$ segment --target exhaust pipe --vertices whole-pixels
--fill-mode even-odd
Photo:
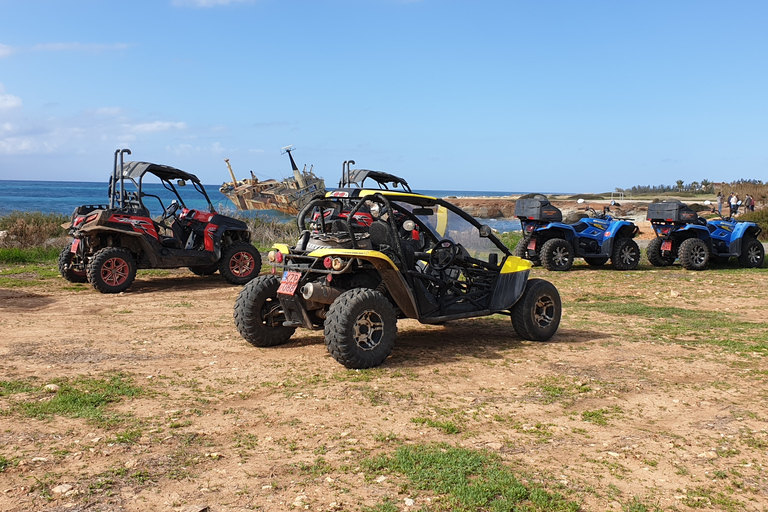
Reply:
[[[314,284],[316,283],[306,283],[301,289],[301,293],[303,298],[308,301],[324,304],[330,304],[343,293],[343,290],[329,286]]]

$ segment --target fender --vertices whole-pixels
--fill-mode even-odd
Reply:
[[[328,248],[313,251],[306,256],[322,259],[327,256],[340,256],[365,260],[372,264],[377,270],[395,302],[406,317],[416,319],[420,318],[415,298],[396,264],[385,254],[378,251]]]
[[[604,234],[604,239],[601,245],[601,254],[610,257],[612,256],[614,242],[618,238],[633,238],[639,233],[639,227],[628,221],[624,220],[613,220]]]
[[[575,231],[571,225],[560,223],[554,223],[554,222],[541,227],[534,229],[533,233],[545,234],[545,232],[550,232],[554,234],[552,235],[547,234],[546,238],[562,238],[570,242],[576,237]]]

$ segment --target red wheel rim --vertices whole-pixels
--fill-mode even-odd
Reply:
[[[101,277],[105,283],[111,286],[118,286],[122,284],[127,280],[129,272],[129,266],[126,261],[121,258],[116,257],[108,260],[103,264],[101,271]]]
[[[255,265],[255,260],[248,252],[238,252],[232,256],[229,262],[230,271],[235,275],[239,277],[245,277],[249,275],[254,271]]]

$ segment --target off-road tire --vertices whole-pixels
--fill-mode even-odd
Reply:
[[[513,251],[513,255],[522,258],[527,259],[527,245],[529,240],[524,237],[519,240],[515,246]]]
[[[128,250],[117,247],[106,247],[95,253],[87,268],[88,280],[95,289],[103,293],[119,293],[125,291],[133,282],[136,276],[137,266],[134,258]]]
[[[384,295],[376,291],[362,288],[347,291],[340,295],[329,308],[324,326],[325,341],[328,351],[336,361],[350,369],[362,369],[375,367],[383,363],[391,353],[397,333],[397,320],[394,308]]]
[[[259,275],[261,269],[262,261],[260,253],[252,244],[245,242],[241,242],[232,245],[224,249],[219,263],[219,271],[226,281],[232,284],[239,285],[244,285]]]
[[[199,276],[206,276],[215,274],[219,269],[219,263],[213,263],[215,264],[207,265],[193,266],[187,267],[190,271]]]
[[[539,257],[537,253],[533,256],[529,256],[529,252],[527,248],[530,238],[523,237],[523,238],[519,240],[515,247],[513,251],[513,255],[530,261],[536,266],[542,264]]]
[[[748,237],[750,238],[745,237],[742,242],[742,251],[738,258],[739,265],[746,268],[759,268],[763,266],[765,255],[764,247],[760,241],[754,238]]]
[[[697,271],[706,269],[709,263],[710,251],[705,242],[697,238],[690,238],[683,241],[680,245],[678,254],[681,264],[685,269]]]
[[[571,269],[574,259],[573,248],[566,240],[558,238],[553,238],[545,242],[542,246],[540,251],[541,263],[547,270],[554,271],[567,271]]]
[[[552,338],[559,327],[562,311],[561,299],[556,287],[548,281],[540,279],[529,279],[523,294],[511,311],[511,318],[514,330],[521,338],[536,341],[546,341]]]
[[[603,266],[609,259],[610,258],[606,256],[603,256],[599,257],[584,257],[585,262],[590,266],[597,266],[595,267]]]
[[[58,269],[63,278],[72,283],[85,283],[88,279],[87,272],[84,270],[81,271],[76,269],[71,266],[78,258],[78,256],[70,251],[72,244],[70,243],[66,248],[61,251],[58,260]]]
[[[611,260],[614,268],[623,271],[636,269],[639,264],[641,253],[637,243],[632,238],[620,238],[615,240]]]
[[[646,249],[646,254],[649,261],[653,266],[661,267],[673,265],[675,258],[673,249],[671,256],[662,256],[661,246],[663,242],[663,239],[657,237],[650,241]]]
[[[251,344],[258,347],[270,347],[286,343],[294,333],[296,328],[283,326],[285,319],[280,303],[277,297],[277,290],[280,284],[280,279],[273,275],[264,275],[256,278],[247,283],[240,292],[234,307],[234,314],[235,326],[242,337]]]

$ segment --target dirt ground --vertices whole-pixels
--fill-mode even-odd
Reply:
[[[141,273],[128,292],[108,296],[54,277],[36,285],[0,288],[0,382],[33,382],[35,391],[0,395],[0,511],[111,511],[358,510],[388,502],[400,510],[428,510],[439,505],[439,496],[415,489],[400,475],[367,473],[363,461],[377,454],[392,454],[399,444],[443,443],[495,453],[526,482],[535,482],[580,503],[583,510],[768,510],[768,406],[768,362],[768,270],[731,268],[694,273],[675,267],[621,273],[577,264],[570,273],[549,273],[537,267],[532,274],[555,282],[565,302],[563,322],[552,343],[521,341],[505,317],[451,322],[442,326],[423,326],[412,320],[400,321],[395,352],[381,368],[367,371],[347,371],[328,355],[321,332],[299,330],[287,345],[261,350],[242,341],[233,324],[232,307],[239,290],[216,276],[201,278],[183,270],[164,273]],[[22,413],[17,404],[43,402],[56,395],[39,390],[44,384],[118,375],[144,391],[112,403],[107,410],[121,415],[111,425],[59,414],[38,420]],[[749,349],[706,343],[722,325],[716,319],[730,320],[737,341]],[[668,317],[652,317],[665,305],[676,308]],[[633,304],[645,307],[634,313],[619,313]],[[669,331],[653,327],[668,321]],[[702,320],[683,314],[694,310]],[[449,423],[457,429],[438,428]]]

